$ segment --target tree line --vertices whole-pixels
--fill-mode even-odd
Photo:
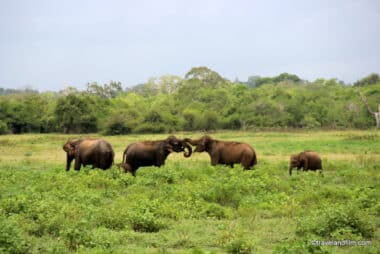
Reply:
[[[250,76],[246,82],[228,80],[216,72],[206,67],[194,67],[183,77],[168,75],[150,79],[145,83],[124,90],[120,82],[111,81],[107,84],[89,83],[84,91],[80,91],[73,87],[69,87],[59,92],[39,92],[32,89],[21,90],[0,88],[0,133],[47,133],[51,132],[72,133],[86,133],[99,132],[111,135],[134,133],[157,133],[181,131],[227,129],[244,130],[259,128],[369,128],[375,125],[375,119],[369,109],[376,110],[380,101],[380,79],[378,74],[371,74],[350,85],[336,79],[318,79],[312,82],[304,80],[293,74],[283,73],[274,77]]]

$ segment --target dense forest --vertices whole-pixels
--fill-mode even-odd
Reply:
[[[336,79],[318,79],[314,81],[306,81],[293,74],[283,73],[274,77],[250,76],[246,82],[228,80],[216,72],[206,67],[194,67],[183,77],[168,75],[150,79],[145,83],[124,90],[120,82],[111,81],[107,84],[88,83],[86,91],[79,91],[72,86],[58,92],[39,92],[32,89],[20,90],[0,88],[0,134],[11,133],[25,133],[29,132],[40,133],[58,132],[67,133],[82,133],[99,132],[112,135],[134,133],[161,133],[177,131],[228,129],[248,130],[258,128],[323,128],[330,129],[353,128],[369,128],[375,126],[375,119],[372,111],[376,111],[380,100],[380,79],[378,74],[372,74],[363,78],[352,84],[346,84]]]

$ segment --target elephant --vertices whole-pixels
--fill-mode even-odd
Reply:
[[[106,141],[101,139],[87,138],[82,138],[78,139],[72,139],[68,141],[64,144],[63,149],[67,154],[67,158],[66,171],[70,170],[70,166],[73,159],[75,160],[74,170],[80,170],[81,165],[85,166],[88,165],[92,165],[92,168],[100,168],[104,170],[110,168],[114,161],[114,152],[112,146]]]
[[[317,152],[313,151],[305,151],[298,154],[291,155],[290,160],[289,171],[289,175],[292,175],[292,169],[296,167],[299,171],[301,168],[306,171],[310,169],[311,170],[315,171],[319,169],[320,169],[322,174],[322,161],[320,157]]]
[[[211,159],[211,165],[216,166],[214,165],[221,164],[228,165],[232,168],[235,163],[240,163],[245,170],[249,170],[255,165],[257,164],[257,157],[255,151],[249,144],[245,143],[236,142],[230,141],[223,141],[212,139],[210,136],[206,135],[196,140],[185,138],[184,141],[189,143],[194,146],[196,146],[195,152],[207,152]]]
[[[145,141],[133,143],[129,144],[125,150],[123,154],[123,159],[121,164],[119,164],[124,170],[125,172],[129,172],[135,177],[135,173],[139,167],[148,166],[155,166],[159,167],[164,165],[166,159],[170,153],[175,152],[180,152],[184,151],[184,157],[190,157],[192,153],[192,149],[191,146],[182,140],[175,137],[176,136],[171,135],[167,139],[163,140],[153,141]]]

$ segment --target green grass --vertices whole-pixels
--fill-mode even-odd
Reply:
[[[0,253],[327,253],[377,253],[379,246],[380,204],[379,200],[380,134],[375,131],[313,131],[307,132],[217,132],[210,135],[219,139],[243,141],[252,144],[258,155],[258,164],[255,170],[243,171],[239,164],[232,169],[224,166],[211,167],[207,154],[196,153],[187,159],[181,154],[171,154],[162,168],[151,167],[139,168],[136,178],[121,172],[115,167],[105,171],[85,168],[78,172],[65,170],[65,154],[61,147],[71,135],[38,135],[0,136]],[[318,150],[323,160],[324,173],[306,172],[296,173],[290,178],[288,174],[289,155],[304,149]],[[123,150],[129,143],[140,140],[154,140],[166,138],[167,135],[104,136],[114,147],[116,154],[116,163],[120,161]],[[311,240],[371,240],[371,246],[341,247],[318,247],[311,244]],[[180,137],[199,137],[202,133],[176,133]]]

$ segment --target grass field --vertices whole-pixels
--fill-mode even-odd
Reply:
[[[378,253],[380,233],[380,173],[380,131],[256,132],[218,132],[210,134],[214,138],[247,142],[255,148],[258,156],[258,165],[252,171],[244,171],[239,164],[232,169],[224,166],[211,167],[208,155],[196,153],[187,159],[181,154],[171,154],[162,168],[150,167],[140,168],[135,178],[114,167],[107,171],[85,168],[80,171],[65,171],[65,154],[61,147],[69,138],[78,136],[53,134],[39,135],[0,136],[0,253],[261,253]],[[288,174],[289,155],[305,149],[317,150],[322,157],[324,169],[323,175],[313,172],[295,172],[291,178]],[[103,137],[112,144],[116,153],[115,161],[120,162],[124,148],[133,141],[165,139],[168,135],[129,135]],[[366,246],[318,246],[312,244],[312,240],[341,240],[368,241]],[[200,137],[202,133],[177,133],[177,137]]]

